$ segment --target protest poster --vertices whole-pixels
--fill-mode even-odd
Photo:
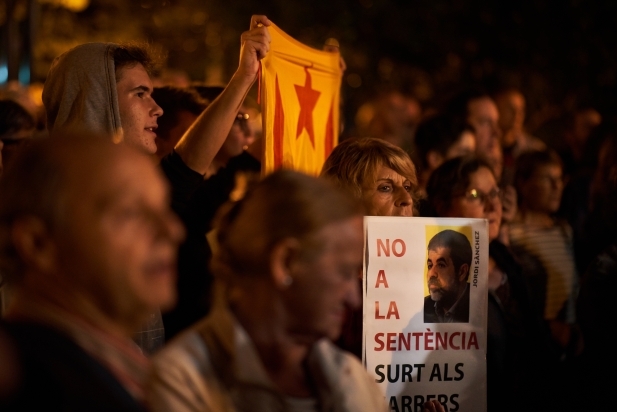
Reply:
[[[488,224],[484,219],[440,218],[365,217],[366,245],[363,284],[364,311],[363,334],[363,361],[369,373],[381,387],[392,412],[420,412],[423,403],[436,398],[449,412],[486,411],[486,342],[488,291]]]

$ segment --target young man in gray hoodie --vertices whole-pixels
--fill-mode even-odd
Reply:
[[[56,58],[49,72],[43,91],[43,100],[47,116],[47,126],[52,136],[60,129],[77,128],[110,135],[116,142],[123,142],[152,154],[156,152],[156,137],[157,119],[164,113],[151,96],[153,87],[150,75],[152,60],[146,51],[140,48],[109,43],[88,43],[76,47]],[[250,29],[242,34],[239,67],[220,96],[212,102],[180,140],[172,153],[161,160],[161,167],[172,186],[172,208],[181,216],[191,201],[211,163],[227,136],[247,94],[257,77],[260,61],[268,52],[270,39],[267,29],[270,23],[267,17],[256,15],[251,18]],[[139,334],[137,340],[145,352],[152,352],[163,344],[163,330],[160,313],[152,317]]]

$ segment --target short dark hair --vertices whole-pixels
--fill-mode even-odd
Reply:
[[[166,137],[168,133],[178,122],[178,113],[182,111],[187,111],[195,115],[199,115],[207,107],[208,102],[200,97],[200,95],[190,88],[184,88],[173,86],[165,86],[161,87],[155,87],[152,94],[153,98],[156,102],[163,110],[164,115],[158,118],[158,125],[157,134],[162,137]]]
[[[131,68],[138,64],[142,65],[150,77],[153,76],[158,68],[161,58],[159,54],[153,47],[146,43],[125,43],[117,45],[113,52],[113,58],[114,60],[116,83],[121,79],[121,70],[125,68]]]
[[[415,136],[415,146],[417,150],[417,156],[423,170],[428,168],[427,156],[429,152],[434,151],[445,157],[450,147],[456,143],[464,132],[475,133],[474,129],[469,125],[464,117],[454,115],[450,116],[444,115],[437,115],[422,121],[417,128]]]
[[[35,129],[36,125],[35,120],[26,109],[18,103],[12,100],[4,100],[0,100],[0,139],[9,138],[18,132],[23,130],[32,131]]]
[[[427,250],[435,250],[438,248],[448,248],[450,251],[450,256],[457,274],[463,264],[467,264],[471,268],[472,258],[472,248],[469,239],[461,233],[450,229],[447,229],[436,234],[428,243]]]
[[[466,191],[470,181],[470,175],[483,167],[487,168],[494,176],[494,171],[488,162],[484,159],[475,155],[471,155],[448,160],[438,167],[431,175],[427,184],[426,191],[429,204],[437,216],[441,216],[449,210],[454,197],[462,194]]]

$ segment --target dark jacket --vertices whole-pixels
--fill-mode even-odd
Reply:
[[[430,295],[425,297],[424,302],[424,323],[465,323],[469,322],[470,292],[471,291],[468,283],[463,294],[458,300],[454,309],[444,313],[439,313],[444,310],[439,308],[439,302],[436,302],[431,299]]]
[[[17,353],[20,377],[17,391],[7,399],[0,399],[0,410],[5,411],[139,411],[145,410],[106,368],[63,334],[45,326],[30,323],[12,322],[0,325],[10,338]]]

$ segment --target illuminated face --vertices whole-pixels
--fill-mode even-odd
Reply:
[[[116,84],[120,117],[125,141],[131,145],[152,154],[156,153],[156,136],[157,120],[163,113],[161,107],[156,104],[151,95],[153,87],[150,77],[141,64],[136,64],[135,66],[122,68],[117,74],[118,80]]]
[[[523,185],[521,194],[522,200],[522,206],[526,209],[550,214],[556,212],[559,208],[561,200],[563,189],[562,168],[558,165],[552,164],[537,167],[535,172],[527,182]]]
[[[177,247],[183,236],[183,227],[170,208],[167,183],[150,157],[127,150],[110,159],[102,159],[96,167],[94,175],[72,177],[73,181],[67,194],[66,223],[58,236],[59,264],[57,272],[61,274],[90,301],[115,320],[123,324],[131,320],[135,323],[154,310],[171,306],[175,302],[176,264]]]
[[[286,299],[286,305],[293,321],[290,326],[291,332],[307,336],[311,341],[324,337],[334,339],[339,338],[347,310],[359,307],[361,302],[360,297],[359,279],[362,273],[363,243],[363,218],[359,216],[323,228],[317,235],[315,239],[321,251],[318,256],[299,261],[294,267],[291,274],[294,280]]]
[[[475,172],[469,175],[469,185],[465,193],[452,199],[450,209],[446,212],[445,217],[455,217],[478,218],[487,219],[489,224],[489,239],[492,240],[498,237],[502,216],[502,205],[496,180],[491,171],[485,167],[481,167]]]
[[[474,129],[476,133],[476,152],[480,155],[490,157],[492,153],[493,145],[497,144],[500,133],[498,126],[499,115],[498,110],[493,100],[488,97],[483,97],[469,101],[468,108],[468,116],[467,120]]]
[[[502,131],[506,132],[510,130],[517,131],[521,131],[523,128],[525,117],[525,100],[522,94],[515,91],[511,91],[504,94],[500,95],[496,102],[499,112],[499,124]]]
[[[453,262],[450,256],[450,248],[444,247],[438,247],[434,250],[429,250],[427,262],[427,284],[432,301],[441,301],[450,305],[455,302],[466,286],[466,280],[468,275],[469,265],[462,264],[458,274],[455,268]]]
[[[375,181],[365,185],[362,189],[362,200],[366,210],[366,214],[370,216],[413,216],[413,200],[411,196],[413,187],[409,179],[402,176],[393,170],[385,166],[381,166],[377,171]]]

